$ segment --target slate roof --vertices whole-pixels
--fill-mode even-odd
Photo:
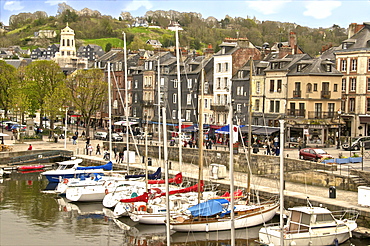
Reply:
[[[305,76],[309,75],[320,76],[318,75],[328,76],[332,75],[333,76],[342,76],[342,73],[337,70],[334,63],[328,60],[325,60],[320,57],[308,60],[303,60],[296,63],[294,65],[287,75],[290,76],[296,76],[300,75]],[[296,68],[300,65],[304,67],[298,72]],[[327,65],[330,65],[331,67],[330,71],[327,71]]]

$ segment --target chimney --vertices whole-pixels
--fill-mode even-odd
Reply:
[[[365,26],[366,25],[360,25],[356,23],[352,23],[349,25],[348,32],[348,38],[351,38],[353,36]]]
[[[289,46],[290,46],[292,50],[292,54],[296,54],[297,52],[297,40],[296,33],[294,32],[290,32],[289,37]]]
[[[249,46],[249,42],[248,38],[238,38],[237,43],[237,45],[241,48],[248,48]]]
[[[212,46],[212,44],[209,44],[207,48],[204,50],[204,54],[205,58],[209,58],[213,56],[214,52],[214,50]]]

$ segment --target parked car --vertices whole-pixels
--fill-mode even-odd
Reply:
[[[370,145],[369,140],[370,142],[370,136],[363,136],[359,137],[355,137],[351,138],[351,143],[344,143],[342,146],[343,149],[346,150],[360,150],[362,143],[365,149],[370,149]]]
[[[116,141],[114,142],[119,141],[123,141],[123,137],[117,133],[112,133],[112,141]]]
[[[105,140],[107,140],[107,135],[109,135],[105,132],[96,132],[94,135],[94,139]]]
[[[303,148],[305,149],[301,149],[299,153],[299,158],[303,160],[310,160],[317,161],[321,159],[328,158],[333,158],[333,156],[327,153],[325,150],[316,148]]]

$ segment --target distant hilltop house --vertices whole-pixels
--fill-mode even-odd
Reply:
[[[132,23],[132,27],[147,27],[149,26],[147,21],[145,19],[141,18],[136,18],[133,24]]]
[[[53,38],[57,36],[57,34],[55,30],[39,30],[39,31],[34,33],[34,36],[40,38]]]
[[[161,48],[162,46],[161,42],[158,40],[148,40],[147,39],[146,44],[150,45],[154,48]]]
[[[19,46],[11,46],[7,48],[0,48],[0,58],[5,59],[9,59],[15,56],[16,56],[20,57],[25,55],[27,56],[31,54],[30,50],[29,49],[25,50],[23,49]]]
[[[77,51],[77,56],[86,58],[90,61],[94,61],[101,56],[105,54],[105,52],[102,48],[101,46],[93,44],[89,44],[85,46],[80,46]]]

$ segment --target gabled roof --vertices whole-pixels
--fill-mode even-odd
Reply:
[[[312,75],[319,76],[317,75],[326,76],[342,76],[342,73],[337,70],[332,62],[328,60],[325,60],[319,57],[320,58],[316,58],[308,60],[303,60],[296,63],[294,65],[287,75],[287,76],[308,75]],[[300,71],[296,71],[298,66],[302,67]],[[330,70],[328,71],[326,66],[330,66]]]

